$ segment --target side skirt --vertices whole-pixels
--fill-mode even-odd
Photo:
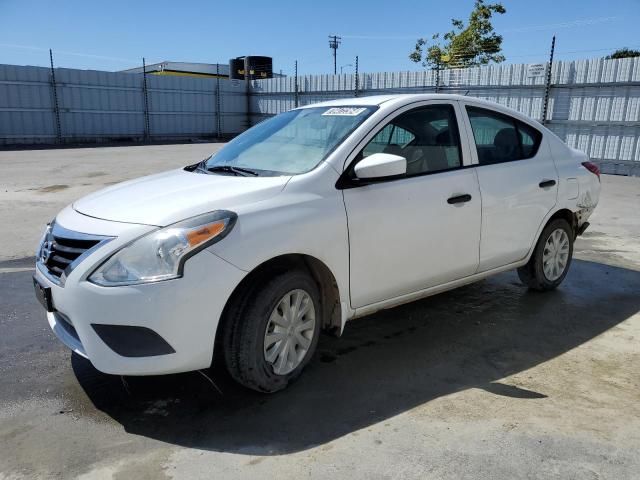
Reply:
[[[513,270],[526,264],[528,260],[528,256],[525,259],[514,263],[483,272],[479,273],[450,282],[396,297],[355,309],[355,314],[350,320],[372,314],[380,310],[391,308],[408,303],[469,284],[502,272]]]

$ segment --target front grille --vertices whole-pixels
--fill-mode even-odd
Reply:
[[[100,240],[93,240],[83,239],[85,240],[66,238],[52,235],[53,238],[50,244],[50,253],[49,257],[44,264],[51,275],[59,278],[68,266],[88,250],[98,244]]]
[[[60,285],[64,285],[65,278],[82,259],[100,245],[112,239],[114,237],[109,237],[93,235],[72,231],[64,228],[53,222],[48,228],[41,244],[37,260],[38,266],[51,280]]]

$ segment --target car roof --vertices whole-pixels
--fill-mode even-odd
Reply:
[[[474,97],[456,94],[438,93],[430,93],[426,94],[404,94],[378,95],[344,98],[306,105],[301,108],[337,106],[375,106],[388,105],[393,108],[420,101],[437,100],[463,101],[469,104],[485,107],[489,109],[510,115],[531,124],[535,124],[537,128],[543,127],[538,121],[502,104]]]
[[[403,94],[381,95],[375,95],[358,97],[344,98],[317,103],[312,104],[301,107],[302,108],[329,106],[350,106],[354,105],[371,106],[378,106],[384,103],[396,100],[409,102],[423,100],[451,100],[470,99],[470,97],[465,97],[461,95],[453,94]]]

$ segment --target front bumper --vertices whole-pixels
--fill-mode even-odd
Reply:
[[[245,273],[205,249],[186,262],[183,278],[142,285],[111,287],[102,287],[88,282],[86,278],[100,262],[123,244],[140,235],[140,226],[121,224],[122,230],[115,240],[96,250],[72,271],[63,285],[56,285],[40,268],[36,268],[36,279],[41,285],[51,288],[51,297],[55,311],[46,313],[51,329],[63,343],[80,355],[89,359],[96,368],[105,373],[124,375],[146,375],[174,373],[210,367],[218,322],[227,300]],[[93,325],[143,327],[136,330],[151,330],[168,344],[173,353],[147,356],[143,350],[139,356],[129,350],[126,357],[113,350],[97,332]],[[113,233],[113,222],[92,220],[95,234]],[[101,222],[110,223],[109,228],[99,229]],[[65,222],[59,215],[57,222]],[[63,224],[66,228],[73,229],[69,224]]]

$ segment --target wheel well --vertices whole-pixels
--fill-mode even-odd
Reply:
[[[216,351],[221,352],[220,343],[223,337],[229,310],[241,304],[244,297],[273,276],[283,272],[296,269],[305,271],[310,274],[318,286],[320,294],[322,317],[322,328],[334,334],[340,334],[342,321],[339,289],[334,276],[325,263],[312,256],[301,254],[286,254],[271,259],[254,268],[236,287],[225,305],[216,334]]]
[[[548,225],[552,221],[559,218],[565,219],[570,225],[575,236],[578,228],[576,215],[572,211],[568,209],[561,209],[554,213],[550,218],[547,223]]]

